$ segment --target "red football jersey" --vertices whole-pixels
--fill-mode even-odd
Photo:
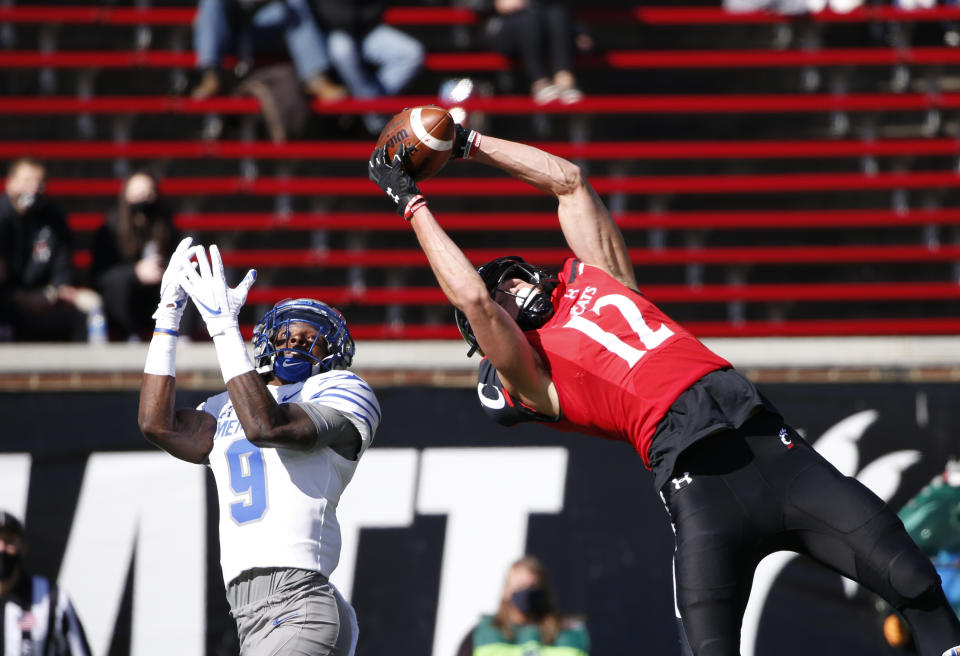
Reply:
[[[558,285],[551,295],[556,313],[545,325],[525,334],[548,365],[559,396],[562,421],[545,424],[563,430],[573,430],[632,443],[649,468],[648,449],[658,423],[675,400],[693,383],[711,371],[731,367],[730,363],[712,352],[691,334],[669,318],[641,294],[626,287],[601,269],[570,257],[564,264]]]

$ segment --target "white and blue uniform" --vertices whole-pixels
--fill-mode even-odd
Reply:
[[[225,584],[251,568],[294,568],[315,571],[329,578],[339,559],[341,540],[336,511],[341,494],[353,475],[362,454],[372,441],[381,417],[380,407],[373,391],[361,378],[349,371],[333,370],[316,375],[301,383],[267,387],[279,403],[319,404],[337,410],[355,426],[363,442],[357,460],[349,460],[327,446],[308,452],[279,448],[258,448],[247,440],[227,391],[210,398],[198,408],[217,418],[217,428],[208,462],[217,482],[220,515],[219,526],[221,562]]]
[[[227,391],[210,398],[199,407],[217,418],[217,427],[208,463],[216,479],[219,502],[219,526],[222,570],[232,615],[237,622],[241,656],[354,656],[358,631],[355,612],[328,580],[339,560],[341,540],[336,512],[341,494],[353,476],[361,455],[371,443],[382,415],[374,393],[362,379],[349,371],[333,370],[310,377],[307,381],[267,388],[279,403],[298,403],[319,426],[357,432],[362,443],[355,459],[346,458],[327,445],[305,452],[282,448],[259,448],[247,440]]]

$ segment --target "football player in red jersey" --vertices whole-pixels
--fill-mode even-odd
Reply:
[[[527,421],[632,443],[651,472],[676,531],[675,590],[683,630],[695,656],[738,656],[740,628],[756,565],[773,551],[790,550],[809,556],[874,591],[898,608],[914,629],[920,656],[939,656],[960,643],[960,624],[941,591],[937,574],[884,502],[856,480],[845,477],[805,442],[749,380],[658,309],[639,292],[625,240],[601,200],[575,164],[535,148],[457,128],[454,155],[497,167],[557,199],[559,227],[573,254],[556,276],[516,257],[499,258],[475,269],[437,222],[415,182],[403,171],[404,148],[388,161],[383,148],[373,150],[368,173],[410,223],[443,290],[456,309],[457,322],[471,349],[483,353],[478,390],[483,410],[503,425]]]

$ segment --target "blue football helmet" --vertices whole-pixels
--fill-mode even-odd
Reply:
[[[316,374],[335,369],[344,369],[350,366],[355,352],[355,345],[342,314],[334,308],[312,299],[300,298],[280,301],[255,325],[253,339],[256,366],[259,374],[271,372],[286,382],[301,382]],[[289,330],[283,331],[290,323],[305,322],[317,330],[317,336],[308,347],[281,345],[277,346],[275,342],[277,335],[285,332],[289,337]],[[318,342],[322,343],[319,357],[311,354]]]

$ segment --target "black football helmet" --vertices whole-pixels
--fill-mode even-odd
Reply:
[[[257,372],[263,374],[272,372],[285,382],[300,382],[319,373],[336,369],[344,369],[350,366],[355,350],[355,345],[347,327],[345,319],[337,309],[312,299],[284,299],[276,304],[255,326],[253,339]],[[318,333],[312,344],[305,348],[275,345],[275,339],[281,329],[296,321],[310,324]],[[319,358],[311,354],[313,348],[321,339],[326,350]]]
[[[539,294],[530,293],[526,296],[517,296],[520,311],[516,319],[518,326],[524,331],[538,328],[548,321],[554,314],[554,307],[550,296],[558,281],[554,275],[527,262],[519,256],[505,256],[479,266],[477,270],[492,298],[502,281],[507,279],[516,278],[532,284],[540,290]],[[483,354],[465,314],[458,307],[455,311],[455,320],[462,337],[470,347],[468,358],[475,352]]]

